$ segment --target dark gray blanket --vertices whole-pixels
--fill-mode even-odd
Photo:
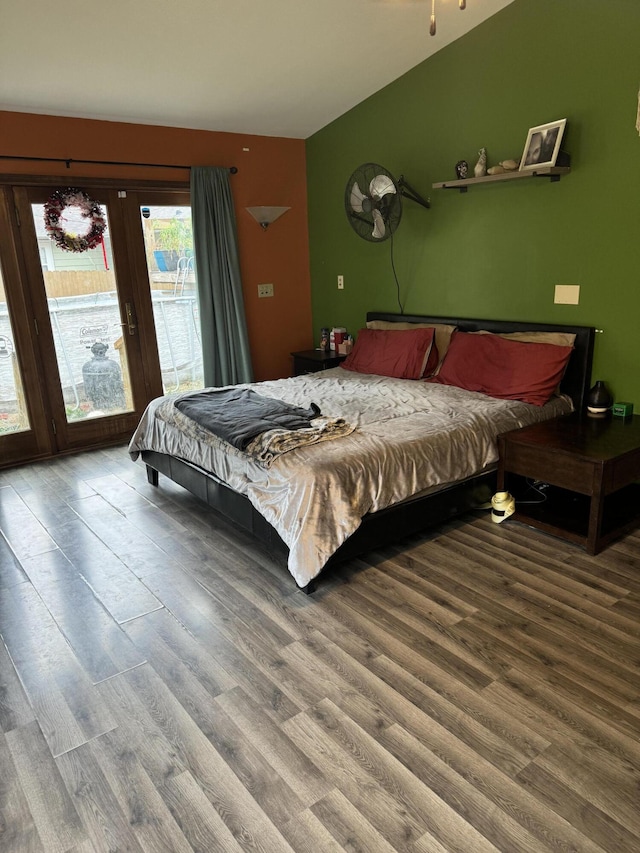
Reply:
[[[320,416],[320,409],[314,402],[309,409],[293,406],[277,399],[264,397],[247,388],[233,388],[207,390],[176,399],[175,405],[180,412],[242,451],[257,435],[276,428],[295,430],[309,427],[312,419]]]

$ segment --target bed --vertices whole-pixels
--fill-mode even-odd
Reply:
[[[368,312],[366,330],[358,336],[353,354],[339,367],[299,377],[236,387],[298,408],[317,403],[328,420],[351,427],[338,435],[290,450],[265,461],[236,448],[176,410],[176,395],[151,401],[128,447],[132,458],[145,461],[149,483],[157,486],[162,473],[255,537],[273,553],[283,556],[297,585],[307,593],[314,591],[319,574],[331,565],[399,539],[488,502],[495,488],[498,433],[582,409],[590,382],[594,329],[590,327]],[[503,366],[534,352],[536,366],[549,356],[555,370],[561,351],[565,354],[558,386],[545,403],[539,394],[521,399],[494,397],[491,382],[511,383],[511,369],[504,375]],[[412,342],[411,366],[392,376],[368,371],[366,342]],[[490,394],[478,389],[464,374],[482,364],[485,352],[500,378],[488,380]],[[430,333],[433,345],[417,369],[417,352]]]

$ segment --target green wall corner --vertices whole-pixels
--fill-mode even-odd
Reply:
[[[313,327],[344,325],[353,333],[363,326],[367,310],[398,311],[400,301],[405,312],[593,325],[605,332],[597,335],[593,378],[606,380],[616,399],[633,400],[640,406],[640,137],[635,127],[640,71],[640,2],[630,0],[518,0],[306,140],[307,155]],[[465,158],[473,169],[479,148],[487,147],[489,164],[521,156],[529,127],[562,118],[568,119],[562,148],[571,154],[571,173],[555,183],[539,178],[470,187],[467,193],[432,188],[432,183],[455,178],[454,163]],[[365,162],[378,162],[398,178],[402,174],[422,196],[431,198],[429,211],[405,199],[402,220],[392,240],[372,244],[358,237],[347,222],[343,202],[346,182],[356,167]],[[580,284],[580,305],[554,305],[555,284]],[[337,274],[344,275],[345,290],[337,290]]]

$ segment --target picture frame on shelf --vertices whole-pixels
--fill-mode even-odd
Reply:
[[[567,121],[567,118],[534,127],[529,130],[520,164],[519,171],[531,171],[543,167],[552,167],[556,165]]]

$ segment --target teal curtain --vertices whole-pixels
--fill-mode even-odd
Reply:
[[[205,383],[206,387],[227,385],[253,381],[253,376],[247,332],[238,252],[236,222],[228,169],[220,167],[191,167],[191,201],[195,264],[199,303]]]

